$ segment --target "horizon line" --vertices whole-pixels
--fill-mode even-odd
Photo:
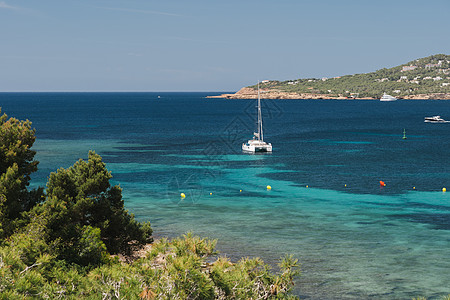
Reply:
[[[12,90],[14,91],[0,91],[0,93],[190,93],[188,92],[197,93],[231,93],[231,92],[235,93],[235,91],[213,91],[209,90],[189,91],[185,91],[181,90],[177,91],[170,91],[166,90],[160,91],[148,91],[130,90],[132,91],[124,90],[116,90],[118,91],[103,90],[83,91],[77,90],[45,90],[39,91],[41,90],[33,91],[16,91]]]

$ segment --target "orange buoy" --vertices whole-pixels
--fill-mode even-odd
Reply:
[[[383,187],[387,185],[382,181],[379,182],[381,187]]]

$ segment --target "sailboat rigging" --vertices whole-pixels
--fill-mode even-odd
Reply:
[[[253,133],[253,139],[247,141],[247,143],[243,143],[242,146],[242,150],[246,152],[252,152],[250,153],[261,152],[272,152],[272,144],[264,141],[263,130],[262,118],[261,105],[260,93],[259,84],[259,80],[258,82],[258,91],[257,122],[257,126],[258,126],[257,130],[258,131]]]

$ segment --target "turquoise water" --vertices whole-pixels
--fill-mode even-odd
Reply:
[[[218,249],[234,260],[242,256],[259,256],[273,265],[286,253],[293,253],[302,264],[302,275],[297,282],[296,293],[305,299],[408,299],[419,296],[435,299],[450,292],[450,196],[440,190],[446,186],[450,189],[450,124],[425,124],[422,117],[437,114],[450,120],[450,104],[444,101],[398,101],[394,103],[382,103],[375,101],[264,101],[266,137],[274,146],[273,154],[253,155],[240,153],[240,144],[252,133],[254,101],[205,99],[202,93],[106,93],[30,94],[0,94],[2,111],[11,116],[32,120],[38,138],[35,147],[40,169],[32,180],[34,185],[44,185],[49,173],[60,167],[68,167],[80,158],[86,158],[88,150],[93,149],[101,155],[114,176],[113,182],[121,185],[127,207],[140,220],[151,220],[156,237],[177,236],[188,231],[219,239]],[[408,140],[402,140],[404,127]],[[386,187],[380,187],[379,180],[386,182]],[[187,198],[179,198],[183,191]]]

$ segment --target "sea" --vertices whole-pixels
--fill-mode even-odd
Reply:
[[[150,221],[156,238],[180,236],[188,232],[218,240],[217,250],[235,262],[242,257],[260,257],[276,271],[279,259],[291,253],[301,264],[301,276],[296,280],[295,293],[302,299],[410,299],[421,296],[436,300],[450,293],[450,123],[424,123],[424,117],[438,115],[450,121],[450,101],[401,100],[393,102],[367,100],[262,100],[264,139],[273,144],[273,153],[257,154],[242,153],[240,144],[251,138],[256,128],[256,100],[209,99],[205,97],[221,93],[125,93],[0,93],[0,107],[8,116],[31,121],[37,137],[34,148],[40,169],[32,176],[32,186],[45,186],[50,173],[71,166],[79,159],[86,159],[90,149],[100,154],[113,176],[111,183],[122,186],[125,206],[140,221]]]

